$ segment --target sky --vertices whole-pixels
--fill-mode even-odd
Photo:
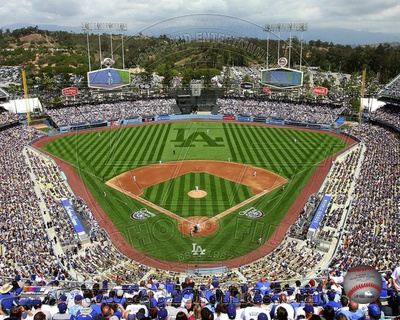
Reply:
[[[227,24],[235,24],[234,19],[247,21],[262,28],[266,23],[290,22],[299,23],[307,23],[309,31],[330,28],[342,28],[358,31],[391,34],[400,39],[400,2],[396,0],[347,0],[325,1],[307,0],[297,1],[289,0],[285,1],[245,0],[206,0],[187,1],[179,0],[120,0],[111,2],[103,0],[71,0],[67,1],[55,0],[24,0],[8,1],[4,0],[0,4],[0,29],[18,23],[25,23],[33,25],[56,25],[80,28],[83,22],[103,22],[126,23],[128,30],[131,34],[136,34],[144,30],[156,29],[165,30],[166,35],[173,27],[173,21],[179,21],[182,29],[196,20],[199,28],[201,24],[204,29],[214,22],[202,19],[198,20],[192,18],[196,16],[205,14],[220,15],[218,22],[222,25],[214,27],[228,30]],[[244,29],[244,33],[252,31]]]

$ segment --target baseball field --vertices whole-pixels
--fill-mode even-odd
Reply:
[[[128,244],[151,259],[194,265],[219,262],[223,266],[227,261],[241,257],[260,248],[269,241],[280,225],[282,220],[318,167],[329,166],[323,161],[349,146],[336,136],[319,132],[241,123],[202,121],[181,121],[140,125],[65,135],[51,141],[43,146],[43,150],[66,162],[74,168],[94,202],[98,203],[107,215],[107,221],[112,224]],[[69,178],[69,184],[75,183]]]

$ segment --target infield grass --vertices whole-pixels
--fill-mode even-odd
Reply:
[[[185,218],[193,216],[203,216],[212,217],[250,198],[254,195],[250,189],[250,187],[224,179],[215,176],[211,174],[203,173],[190,173],[176,178],[171,181],[167,181],[148,188],[144,189],[142,197],[151,202],[156,204]],[[188,190],[193,190],[196,185],[201,186],[201,189],[207,190],[207,196],[203,198],[192,198],[187,195]]]
[[[61,137],[47,144],[43,149],[70,163],[77,171],[90,191],[128,242],[137,249],[149,256],[165,260],[194,264],[205,262],[222,261],[241,256],[257,248],[257,240],[260,236],[267,242],[319,164],[324,165],[323,160],[346,147],[346,143],[336,137],[321,133],[282,128],[236,123],[187,121],[123,127],[97,132],[78,133]],[[203,237],[191,237],[181,234],[177,228],[177,220],[149,208],[156,216],[143,221],[132,220],[130,214],[146,206],[130,197],[107,186],[104,182],[124,172],[142,166],[163,162],[183,160],[213,160],[228,161],[228,157],[233,162],[243,163],[271,171],[289,179],[284,191],[278,188],[240,209],[254,207],[263,212],[264,216],[260,219],[254,220],[234,212],[218,220],[219,228],[215,234]],[[151,201],[158,201],[161,206],[184,217],[203,215],[212,216],[232,206],[237,201],[251,197],[253,193],[246,187],[238,187],[235,183],[206,174],[193,173],[176,178],[171,189],[171,182],[162,183],[145,190],[143,197]],[[182,191],[185,184],[195,185],[197,180],[211,190],[214,196],[201,199],[187,199]],[[193,256],[192,251],[193,242],[205,249],[205,254],[201,256]],[[233,200],[232,193],[239,191],[238,200]],[[108,197],[102,196],[105,190]]]

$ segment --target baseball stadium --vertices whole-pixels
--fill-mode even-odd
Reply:
[[[176,319],[180,311],[186,315],[181,320],[213,319],[225,313],[226,318],[249,320],[246,309],[264,305],[255,313],[259,320],[275,319],[280,305],[288,306],[286,319],[309,319],[314,314],[331,319],[322,312],[335,309],[333,319],[342,314],[349,318],[393,319],[400,313],[397,293],[400,289],[400,276],[398,240],[400,200],[399,170],[400,144],[399,75],[378,92],[378,107],[367,110],[362,101],[356,117],[348,115],[349,106],[324,99],[327,89],[316,85],[312,88],[313,100],[293,99],[302,92],[304,76],[316,77],[307,67],[298,69],[287,66],[292,57],[282,58],[275,51],[265,53],[273,62],[270,68],[227,66],[207,83],[206,77],[190,79],[185,85],[182,74],[172,77],[169,88],[154,92],[156,77],[143,82],[130,71],[115,68],[112,58],[104,59],[103,69],[89,71],[83,96],[76,87],[63,88],[62,93],[65,104],[56,106],[29,105],[24,69],[21,80],[25,90],[24,99],[3,104],[0,111],[1,197],[1,313],[6,317],[19,308],[30,317],[39,312],[49,319],[63,313],[72,319],[87,320],[90,316],[99,319]],[[357,280],[353,287],[344,286],[345,277],[359,266],[368,271],[365,292],[360,293]],[[260,52],[244,44],[242,39],[228,46],[232,51],[246,48],[252,59]],[[30,118],[38,109],[46,116],[35,122]],[[237,84],[225,88],[227,75]],[[203,304],[201,314],[193,316],[197,305]],[[20,102],[27,112],[16,112]],[[136,62],[148,63],[141,54]],[[306,26],[300,25],[297,32],[306,32]],[[141,32],[154,30],[163,26],[157,25]],[[106,316],[106,307],[116,309]],[[213,315],[202,315],[205,308]],[[340,306],[344,296],[349,302]],[[257,28],[246,21],[248,28]]]

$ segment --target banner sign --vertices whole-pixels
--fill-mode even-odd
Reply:
[[[86,234],[86,233],[72,206],[67,198],[63,198],[62,197],[61,202],[73,226],[75,231],[80,238],[85,238]]]

